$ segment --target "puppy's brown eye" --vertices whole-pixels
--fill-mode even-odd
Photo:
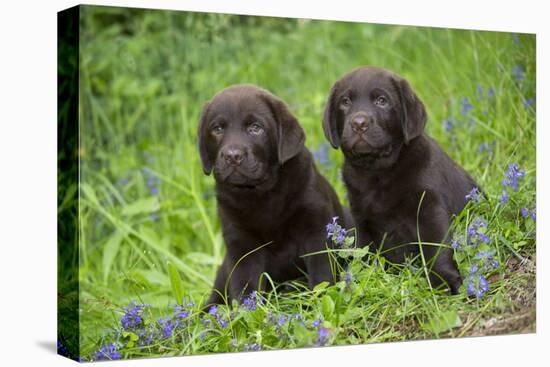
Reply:
[[[347,108],[347,107],[351,106],[352,102],[350,98],[348,97],[343,97],[341,101],[341,104],[342,106]]]
[[[259,123],[255,122],[248,126],[248,132],[254,135],[258,135],[262,133],[263,133],[264,129],[263,128]]]
[[[221,126],[219,125],[217,125],[212,128],[212,133],[215,135],[222,135],[224,131],[224,128]]]
[[[388,101],[385,96],[380,96],[378,97],[377,97],[374,103],[376,105],[380,107],[383,107],[387,105]]]

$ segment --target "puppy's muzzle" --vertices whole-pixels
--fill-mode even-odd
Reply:
[[[240,147],[234,146],[230,146],[225,148],[220,152],[221,156],[224,160],[227,165],[237,167],[235,166],[240,166],[242,162],[246,155],[246,150]]]
[[[367,116],[368,115],[362,114],[357,114],[351,118],[351,125],[352,129],[355,133],[362,134],[366,132],[369,127],[370,124],[372,119]]]

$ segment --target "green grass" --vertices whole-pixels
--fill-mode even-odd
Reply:
[[[263,350],[316,345],[318,329],[311,323],[318,318],[329,333],[327,345],[351,344],[472,335],[520,332],[534,329],[535,222],[521,217],[521,208],[535,208],[535,106],[525,106],[522,100],[535,97],[535,36],[519,35],[519,43],[506,33],[192,13],[84,7],[81,17],[80,72],[81,191],[80,220],[80,322],[81,356],[89,359],[100,346],[115,342],[123,358],[157,355],[176,355],[243,350],[257,342]],[[301,284],[292,284],[293,292],[270,292],[255,312],[221,306],[219,312],[230,323],[226,329],[199,310],[209,293],[216,270],[222,261],[224,250],[213,187],[213,178],[203,176],[196,145],[196,130],[202,105],[220,89],[236,83],[257,83],[286,101],[305,129],[307,147],[313,151],[326,144],[321,125],[323,109],[331,85],[344,73],[359,65],[376,65],[388,68],[407,78],[428,109],[427,130],[453,159],[464,167],[479,183],[488,197],[477,205],[469,205],[456,222],[455,234],[461,236],[475,217],[484,217],[491,242],[483,248],[494,251],[501,265],[487,274],[491,291],[479,299],[469,299],[464,289],[460,295],[450,296],[430,290],[420,260],[399,266],[387,264],[377,254],[362,262],[359,249],[350,265],[354,280],[350,286],[341,280],[334,286],[310,290]],[[159,330],[158,318],[169,315],[173,304],[184,299],[195,303],[191,314],[170,338],[156,338],[153,344],[143,348],[131,344],[132,334],[118,334],[123,307],[134,301],[150,305],[144,313],[148,329]],[[347,205],[345,191],[339,175],[343,154],[331,149],[329,165],[319,165],[323,175],[331,182],[343,203]],[[508,164],[517,163],[527,172],[505,206],[498,203]],[[455,254],[465,278],[475,253],[470,247]],[[281,328],[273,320],[300,312],[305,322],[287,321]],[[461,114],[461,97],[468,98],[474,108],[465,117]],[[517,81],[512,70],[517,65],[524,67],[525,80]],[[452,132],[447,132],[442,121],[453,118]],[[479,152],[483,142],[490,146],[490,152]],[[158,187],[159,195],[151,195],[150,186]],[[494,88],[494,97],[487,97],[488,88]],[[512,322],[519,315],[525,323]]]

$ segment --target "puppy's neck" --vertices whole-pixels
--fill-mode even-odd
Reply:
[[[352,176],[369,180],[375,180],[381,183],[386,182],[390,183],[396,180],[404,180],[414,169],[417,170],[422,168],[429,158],[429,139],[426,135],[422,134],[407,143],[403,144],[400,149],[397,159],[393,164],[381,169],[370,169],[367,167],[354,165],[346,160],[344,163],[344,177],[348,176]]]
[[[266,181],[254,188],[238,188],[222,183],[216,182],[216,189],[218,200],[232,206],[249,205],[249,201],[254,201],[259,205],[268,198],[277,197],[283,198],[284,196],[292,194],[304,189],[305,185],[296,185],[296,182],[302,183],[306,183],[311,175],[312,161],[311,153],[304,147],[302,151],[281,165],[277,165],[272,168]]]

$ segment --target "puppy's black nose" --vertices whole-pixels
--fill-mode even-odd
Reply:
[[[232,147],[226,149],[222,152],[222,156],[228,165],[236,166],[240,165],[244,157],[244,152],[243,150],[239,148]]]
[[[351,122],[352,128],[355,132],[364,132],[367,130],[368,126],[368,120],[366,116],[362,115],[356,115],[358,116],[354,116]]]

